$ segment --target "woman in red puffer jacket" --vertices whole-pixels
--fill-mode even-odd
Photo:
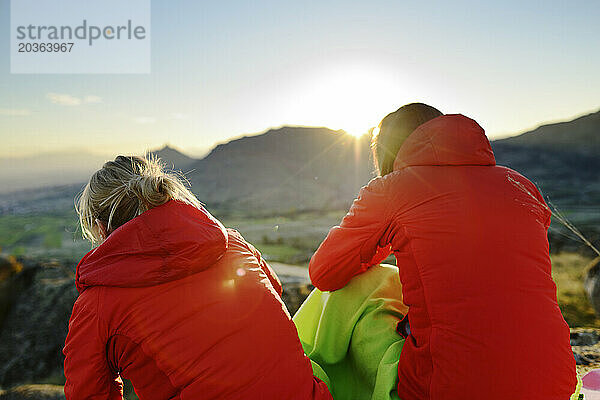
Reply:
[[[122,377],[131,380],[137,395],[143,399],[331,399],[326,385],[313,376],[310,360],[304,355],[294,326],[280,297],[282,287],[276,276],[257,251],[234,230],[226,229],[200,205],[197,199],[173,176],[162,171],[157,162],[137,157],[119,156],[94,174],[80,197],[78,211],[84,236],[99,245],[85,256],[77,266],[76,285],[80,294],[74,306],[64,350],[67,399],[122,399]]]
[[[310,262],[310,277],[317,288],[331,291],[343,288],[352,278],[385,259],[392,251],[395,255],[402,285],[402,299],[410,310],[397,329],[406,337],[399,360],[397,392],[402,400],[526,399],[565,400],[576,390],[575,363],[569,341],[569,330],[557,304],[556,287],[552,279],[547,234],[551,214],[535,186],[518,172],[496,165],[492,150],[482,128],[473,120],[461,115],[443,115],[433,107],[416,103],[402,107],[382,121],[373,149],[380,175],[364,187],[340,225],[333,228]]]

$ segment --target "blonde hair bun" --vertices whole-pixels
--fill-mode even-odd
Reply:
[[[75,201],[75,207],[79,217],[83,237],[95,244],[103,241],[96,227],[96,219],[102,221],[110,232],[151,208],[161,205],[170,200],[178,200],[201,209],[201,204],[195,196],[182,182],[176,172],[166,171],[160,159],[155,156],[125,156],[119,155],[112,161],[106,162],[101,169],[95,172]]]

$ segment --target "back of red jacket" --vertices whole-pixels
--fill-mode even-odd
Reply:
[[[233,230],[225,230],[208,212],[180,203],[172,201],[144,213],[113,232],[104,243],[86,256],[78,266],[77,285],[81,293],[74,307],[64,351],[67,399],[122,399],[120,376],[131,380],[139,397],[143,399],[237,399],[242,398],[331,399],[326,384],[313,377],[310,360],[304,355],[296,330],[280,298],[281,286],[276,276],[254,248]]]
[[[398,395],[404,400],[485,398],[490,399],[568,399],[576,388],[575,365],[569,342],[569,330],[558,308],[555,285],[552,279],[547,236],[550,212],[533,184],[516,172],[496,165],[491,148],[483,131],[474,121],[460,115],[446,115],[427,122],[412,133],[400,149],[393,173],[373,180],[365,187],[340,225],[333,228],[311,261],[310,272],[314,285],[325,290],[335,290],[344,286],[352,277],[384,259],[392,250],[396,257],[403,289],[403,300],[409,308],[408,317],[411,332],[405,343],[400,357]]]

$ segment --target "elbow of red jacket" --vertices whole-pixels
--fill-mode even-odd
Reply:
[[[327,268],[312,261],[309,264],[309,276],[312,284],[317,288],[322,291],[334,291],[339,289],[344,286],[338,286],[328,278],[328,272],[330,272]]]

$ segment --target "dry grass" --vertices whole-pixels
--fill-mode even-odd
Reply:
[[[586,272],[586,268],[592,259],[577,253],[561,253],[551,255],[553,269],[552,274],[557,286],[557,292],[559,304],[564,317],[570,327],[589,327],[600,328],[600,319],[596,316],[584,290],[583,284]]]

